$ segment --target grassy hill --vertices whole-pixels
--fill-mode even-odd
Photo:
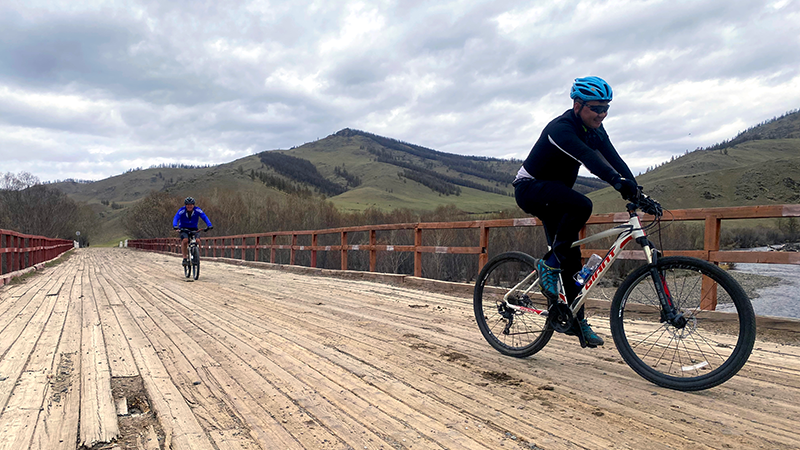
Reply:
[[[795,203],[800,203],[800,113],[795,112],[740,134],[733,140],[718,144],[710,148],[689,153],[637,177],[637,181],[645,188],[645,192],[657,199],[668,209],[719,207]],[[624,203],[613,189],[607,188],[588,194],[595,204],[595,212],[616,212],[624,208]]]
[[[136,170],[95,182],[64,182],[52,184],[72,198],[90,204],[100,216],[104,228],[96,242],[111,242],[124,236],[122,218],[127,207],[153,191],[166,191],[179,196],[213,196],[226,191],[253,192],[261,198],[283,196],[295,193],[303,195],[324,195],[338,208],[348,211],[362,211],[371,207],[386,210],[405,208],[418,211],[431,210],[443,205],[453,205],[466,212],[480,214],[511,210],[523,215],[517,208],[510,183],[520,165],[521,161],[450,154],[357,130],[344,129],[325,138],[290,149],[263,152],[213,167],[173,167]],[[637,177],[647,192],[671,209],[800,202],[800,112],[793,112],[751,128],[732,139],[709,148],[689,153]],[[625,205],[617,193],[597,179],[580,177],[575,187],[593,199],[596,213],[620,211]]]
[[[274,150],[253,155],[217,166],[200,168],[174,167],[134,170],[96,182],[60,182],[53,185],[74,199],[94,205],[104,220],[153,191],[165,191],[179,195],[207,196],[218,190],[252,191],[264,196],[279,196],[298,192],[313,195],[325,195],[338,207],[345,210],[358,211],[371,207],[387,210],[403,208],[414,210],[432,210],[439,206],[452,204],[465,211],[478,214],[495,212],[516,207],[510,182],[521,164],[517,161],[450,154],[356,130],[345,129],[323,139],[288,150]],[[589,192],[603,185],[596,180],[581,177],[577,188]]]

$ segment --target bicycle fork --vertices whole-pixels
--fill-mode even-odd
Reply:
[[[688,322],[685,316],[675,305],[668,287],[666,278],[666,274],[657,270],[657,263],[660,256],[660,252],[654,248],[651,242],[644,237],[637,240],[645,250],[649,262],[650,270],[650,274],[654,284],[654,288],[658,296],[661,307],[661,323],[665,322],[679,329],[684,328]]]

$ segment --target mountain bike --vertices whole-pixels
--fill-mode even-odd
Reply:
[[[646,263],[631,272],[617,288],[610,306],[610,327],[615,345],[625,362],[638,374],[652,383],[675,390],[692,391],[707,389],[727,381],[743,367],[753,349],[756,332],[755,315],[750,301],[741,286],[725,271],[712,263],[695,258],[680,256],[665,257],[648,238],[646,232],[660,223],[663,211],[658,202],[640,193],[637,199],[627,205],[629,222],[574,242],[573,247],[616,235],[616,240],[593,272],[586,279],[571,307],[568,302],[563,288],[564,279],[560,279],[558,299],[548,299],[538,291],[537,260],[523,252],[505,252],[491,259],[480,272],[474,290],[474,312],[480,331],[489,344],[502,354],[521,358],[535,354],[545,346],[555,332],[577,334],[583,348],[587,345],[580,330],[576,315],[627,244],[633,240],[642,247]],[[654,221],[644,228],[636,210],[653,215]]]
[[[200,232],[209,230],[208,228],[201,230],[195,230],[184,228],[180,228],[179,232],[186,232],[189,238],[188,249],[189,264],[184,266],[183,266],[186,278],[192,278],[196,281],[198,279],[200,270],[200,262],[197,238]]]

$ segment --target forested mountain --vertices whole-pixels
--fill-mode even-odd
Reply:
[[[346,128],[324,138],[285,150],[265,151],[224,164],[204,167],[173,165],[134,170],[96,182],[68,181],[50,184],[75,200],[87,203],[98,213],[101,221],[111,234],[123,228],[122,218],[130,206],[152,192],[163,192],[173,198],[188,196],[216,199],[223,203],[227,193],[236,192],[256,202],[289,199],[294,202],[326,199],[342,212],[358,213],[370,210],[391,211],[401,209],[413,211],[431,211],[444,205],[478,216],[501,213],[518,217],[525,214],[516,207],[511,183],[522,161],[451,154],[358,130]],[[686,154],[637,177],[646,190],[670,209],[800,202],[800,113],[793,111],[741,132],[733,139]],[[579,178],[576,188],[588,194],[595,204],[595,212],[618,212],[624,205],[616,192],[595,178]]]

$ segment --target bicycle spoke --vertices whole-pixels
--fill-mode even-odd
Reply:
[[[534,353],[544,346],[552,334],[547,321],[547,316],[521,310],[520,306],[541,310],[547,310],[547,301],[539,295],[537,287],[538,279],[535,272],[535,260],[529,256],[518,252],[510,252],[499,255],[487,263],[477,279],[473,301],[476,319],[483,335],[492,346],[502,353],[510,356],[523,357]]]
[[[669,257],[659,260],[658,273],[678,317],[677,321],[666,320],[667,315],[661,313],[661,305],[649,269],[645,267],[634,272],[623,282],[612,304],[612,334],[623,358],[641,375],[649,380],[667,387],[684,390],[705,389],[723,382],[735,374],[745,362],[752,348],[755,335],[754,315],[748,300],[739,286],[721,269],[704,261],[683,257]],[[700,308],[704,301],[703,281],[706,276],[717,283],[717,305],[724,305],[721,311],[709,311]],[[744,330],[746,335],[738,335]]]

